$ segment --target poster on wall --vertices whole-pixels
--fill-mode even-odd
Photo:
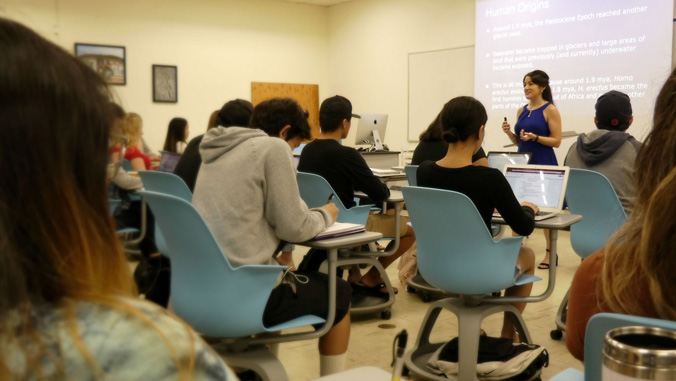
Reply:
[[[177,66],[163,65],[152,65],[153,97],[153,102],[160,102],[177,103]]]
[[[93,44],[75,43],[75,56],[81,60],[91,68],[102,76],[108,84],[119,85],[126,85],[126,52],[125,47],[121,46],[97,45]]]

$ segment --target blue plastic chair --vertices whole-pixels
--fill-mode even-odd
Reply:
[[[190,202],[192,202],[193,195],[183,179],[178,176],[168,172],[152,171],[139,171],[138,173],[143,183],[145,189],[151,191],[175,196]]]
[[[345,267],[357,264],[364,264],[374,266],[378,269],[389,292],[388,298],[381,303],[355,304],[351,306],[351,314],[364,314],[381,311],[381,318],[387,319],[391,317],[390,307],[395,301],[394,289],[385,270],[377,259],[377,257],[390,254],[372,251],[365,251],[359,252],[351,251],[338,259],[338,265]],[[308,207],[313,208],[325,205],[330,195],[335,193],[329,183],[322,177],[313,173],[297,172],[297,179],[301,197]],[[337,221],[347,223],[366,224],[372,205],[361,205],[347,209],[337,195],[332,201],[339,210]]]
[[[609,181],[603,174],[588,170],[571,168],[566,193],[568,207],[571,213],[583,215],[583,220],[571,226],[570,237],[571,245],[576,254],[583,259],[602,248],[613,233],[626,221],[627,217],[623,207],[614,189]],[[557,340],[562,339],[562,334],[565,329],[565,315],[568,299],[567,292],[560,305],[555,318],[556,329],[550,332],[551,338]]]
[[[458,317],[459,345],[459,380],[475,380],[480,328],[483,318],[503,311],[510,315],[521,338],[532,344],[531,338],[524,321],[517,309],[508,303],[522,301],[522,298],[492,297],[491,293],[517,285],[527,284],[542,279],[531,275],[524,275],[515,281],[514,271],[523,237],[508,237],[495,242],[472,201],[465,195],[452,191],[419,187],[403,187],[402,189],[411,221],[416,228],[418,268],[431,285],[452,294],[462,294],[463,298],[453,297],[440,300],[432,303],[424,319],[414,349],[405,355],[406,365],[412,373],[423,378],[446,380],[429,372],[425,364],[433,353],[446,342],[430,343],[429,338],[436,320],[443,309],[451,311]]]
[[[335,193],[329,183],[322,177],[313,173],[297,172],[297,180],[301,197],[308,207],[313,208],[320,207],[326,204],[330,195]],[[370,210],[373,205],[365,205],[357,206],[347,209],[342,202],[339,197],[335,196],[332,201],[338,209],[339,213],[337,219],[338,222],[361,224],[366,224]]]
[[[140,191],[147,201],[168,244],[172,248],[171,303],[173,311],[199,333],[208,337],[223,339],[240,339],[214,346],[230,365],[254,369],[257,373],[278,376],[275,372],[284,371],[279,362],[266,348],[256,350],[255,345],[264,343],[301,340],[321,336],[332,326],[333,315],[328,320],[312,315],[305,316],[271,327],[263,326],[263,313],[269,297],[280,275],[288,267],[275,265],[245,265],[233,269],[202,217],[190,202],[173,196],[147,191]],[[323,324],[322,329],[314,332],[305,332],[253,339],[252,335],[317,324]],[[241,352],[246,347],[255,348],[254,352]],[[335,305],[336,300],[329,300]]]
[[[411,186],[417,186],[417,173],[418,165],[406,165],[404,168],[408,184]]]
[[[131,163],[128,159],[122,159],[122,167],[125,171],[129,172],[134,170]]]
[[[623,207],[614,189],[608,179],[600,173],[588,170],[571,168],[567,187],[566,196],[568,207],[572,214],[583,214],[583,220],[571,226],[571,244],[574,250],[580,257],[585,258],[603,247],[611,235],[626,221],[627,217]]]
[[[607,332],[615,328],[630,326],[640,326],[657,327],[676,331],[676,322],[672,321],[627,315],[612,313],[600,313],[591,317],[586,329],[584,347],[584,373],[572,368],[567,369],[550,379],[552,381],[594,381],[601,380],[602,358],[602,352],[605,341],[605,336]]]
[[[138,173],[146,190],[170,195],[178,197],[192,203],[192,193],[183,180],[178,176],[167,172],[151,171],[139,171]],[[160,229],[156,223],[155,228],[155,244],[160,253],[167,257],[170,256],[168,247]]]

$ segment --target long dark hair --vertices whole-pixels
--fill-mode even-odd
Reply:
[[[429,142],[434,141],[442,141],[441,133],[442,134],[440,123],[440,118],[441,114],[440,112],[430,124],[427,129],[420,134],[419,139],[421,141]]]
[[[543,98],[550,103],[554,104],[554,102],[550,86],[549,85],[549,77],[544,71],[540,70],[535,70],[528,73],[524,76],[523,81],[525,84],[525,78],[530,76],[531,81],[537,85],[541,87],[545,87],[542,94]]]
[[[15,341],[24,343],[28,374],[40,374],[44,364],[40,362],[46,350],[36,338],[35,320],[30,314],[33,302],[62,308],[77,300],[99,300],[112,295],[134,295],[135,289],[110,216],[106,182],[107,151],[110,125],[115,117],[106,84],[94,71],[68,53],[19,23],[0,18],[0,123],[0,150],[4,158],[0,161],[0,287],[4,291],[0,295],[0,335],[5,343]],[[10,358],[0,347],[0,379],[10,379],[7,367],[2,362]],[[11,327],[10,310],[19,312],[21,327]],[[27,346],[44,348],[38,358],[31,356]]]
[[[164,145],[163,150],[176,153],[177,151],[177,142],[185,142],[185,129],[187,125],[187,120],[179,117],[174,117],[170,122],[168,127],[167,134]]]
[[[486,124],[487,118],[487,114],[484,106],[479,101],[472,97],[464,96],[460,96],[452,99],[445,104],[440,114],[440,124],[442,133],[441,135],[443,140],[448,143],[454,143],[460,141],[464,142],[471,136],[479,136],[480,127]]]
[[[107,85],[93,70],[70,54],[19,23],[0,18],[0,132],[0,147],[3,157],[0,163],[0,291],[0,379],[64,379],[68,358],[60,352],[60,337],[55,336],[56,346],[47,345],[41,335],[35,314],[57,309],[65,319],[64,334],[68,335],[94,373],[103,376],[104,372],[89,351],[78,331],[76,303],[86,301],[104,305],[123,311],[154,327],[144,314],[121,298],[137,295],[126,258],[120,245],[110,213],[106,179],[109,137],[112,121],[119,115],[112,105]],[[180,379],[193,379],[194,351],[186,361],[175,360]],[[158,330],[170,351],[176,353],[170,342]],[[6,364],[14,355],[19,356],[21,363]]]

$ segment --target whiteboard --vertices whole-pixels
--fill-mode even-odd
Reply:
[[[431,51],[409,53],[408,58],[408,141],[417,142],[420,134],[427,128],[441,110],[444,104],[454,97],[463,95],[472,96],[474,92],[474,45],[454,48]]]

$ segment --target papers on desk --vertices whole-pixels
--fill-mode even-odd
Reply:
[[[365,231],[365,225],[361,224],[335,222],[335,223],[323,231],[318,234],[314,239],[317,240],[333,238]]]
[[[370,168],[373,173],[377,176],[399,175],[403,172],[398,170],[392,169],[386,169]]]

